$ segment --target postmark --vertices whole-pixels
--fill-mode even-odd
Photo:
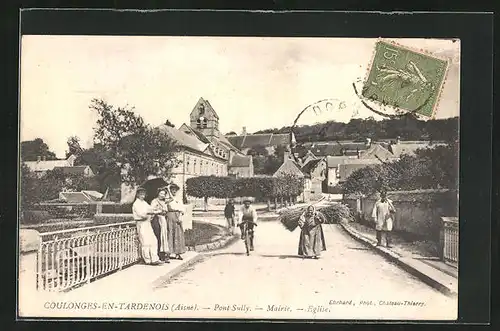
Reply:
[[[398,114],[412,113],[427,118],[433,118],[437,109],[441,92],[445,81],[449,63],[447,59],[435,56],[422,50],[414,50],[391,41],[379,39],[376,43],[374,52],[361,93],[362,97],[380,106],[391,108]]]

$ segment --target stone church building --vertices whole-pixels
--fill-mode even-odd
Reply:
[[[233,145],[219,130],[219,116],[207,100],[200,98],[192,110],[189,117],[189,124],[184,123],[178,129],[167,125],[162,125],[158,128],[165,133],[176,142],[180,149],[176,156],[180,162],[172,171],[171,181],[179,185],[183,193],[185,189],[185,183],[188,178],[199,176],[225,176],[232,175],[238,177],[254,177],[252,156],[247,155]],[[135,190],[122,184],[122,203],[132,202],[135,197]]]

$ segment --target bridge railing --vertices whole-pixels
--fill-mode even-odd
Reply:
[[[444,233],[443,258],[445,262],[454,266],[458,266],[459,258],[459,223],[458,218],[454,217],[442,217]]]
[[[95,279],[133,264],[140,260],[138,237],[135,222],[120,223],[45,233],[40,234],[41,242],[37,255],[37,289],[44,291],[65,291],[82,284],[88,283]]]

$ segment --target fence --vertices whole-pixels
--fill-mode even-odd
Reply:
[[[44,291],[61,291],[68,290],[78,285],[87,283],[99,277],[135,263],[140,259],[138,239],[136,230],[135,222],[126,222],[92,227],[59,231],[40,234],[42,241],[37,253],[37,289]]]
[[[458,218],[454,217],[442,217],[444,233],[443,255],[445,262],[453,265],[458,266],[459,256],[459,225]]]

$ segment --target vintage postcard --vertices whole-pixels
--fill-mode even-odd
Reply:
[[[460,76],[460,39],[226,37],[23,35],[21,42],[20,126],[19,317],[85,318],[303,320],[457,320],[459,292],[458,179]]]

